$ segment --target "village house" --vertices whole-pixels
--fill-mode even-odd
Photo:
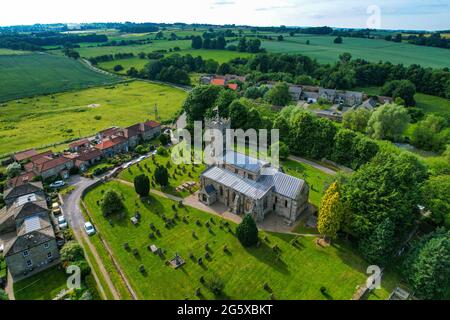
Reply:
[[[118,154],[128,152],[129,150],[128,141],[125,137],[121,136],[117,136],[113,135],[108,137],[101,140],[101,142],[96,145],[95,144],[95,148],[99,150],[101,153],[103,157],[113,157]]]
[[[91,166],[95,164],[100,161],[102,157],[102,152],[98,149],[94,148],[86,150],[83,150],[78,153],[74,159],[75,163],[75,167],[79,168],[81,172],[85,171]]]
[[[45,195],[41,182],[29,182],[6,190],[4,194],[6,206],[0,210],[0,246],[3,247],[3,253],[8,269],[12,276],[14,281],[27,277],[44,270],[54,265],[59,262],[59,252],[53,227],[50,218]]]
[[[38,153],[35,149],[31,149],[29,150],[28,150],[20,152],[17,153],[12,156],[12,160],[16,162],[22,162],[27,160],[33,156],[37,155]]]
[[[210,85],[209,84],[218,86],[227,87],[235,91],[236,90],[238,89],[238,84],[235,82],[239,82],[243,83],[246,81],[246,77],[242,76],[234,75],[230,75],[228,74],[224,76],[218,75],[209,75],[201,76],[200,79],[200,84],[206,85]]]
[[[51,177],[60,176],[64,178],[68,178],[70,169],[74,166],[74,160],[64,156],[53,155],[53,151],[49,150],[47,151],[29,158],[29,162],[24,165],[25,171],[28,172],[32,172],[38,176],[40,176],[44,179],[51,178]]]
[[[90,143],[89,139],[85,138],[86,139],[81,139],[73,142],[69,144],[69,150],[73,152],[77,152],[83,149],[87,149],[90,147]]]
[[[209,205],[219,202],[228,207],[231,212],[238,215],[251,214],[255,220],[262,221],[271,212],[291,222],[296,221],[301,213],[308,209],[308,203],[309,189],[305,181],[286,174],[271,166],[269,162],[262,161],[233,151],[227,151],[223,158],[223,162],[209,167],[200,175],[200,182],[199,201]]]

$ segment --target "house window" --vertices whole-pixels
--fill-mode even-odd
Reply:
[[[47,255],[47,256],[49,259],[52,258],[52,252],[48,252]]]
[[[273,202],[277,203],[278,199],[275,195],[275,201]]]
[[[288,207],[288,202],[289,201],[285,200],[285,207]]]
[[[223,188],[221,185],[219,189],[220,191],[220,195],[223,196]]]
[[[23,253],[23,257],[25,257],[29,256],[29,251],[27,250],[26,249]]]
[[[253,175],[249,174],[248,173],[248,178],[252,180],[253,180]]]
[[[48,249],[49,248],[49,244],[47,243],[45,243],[44,246],[45,249]]]
[[[31,260],[28,260],[26,261],[27,267],[31,267],[33,264]]]

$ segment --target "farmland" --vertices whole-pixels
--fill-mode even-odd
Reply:
[[[118,182],[110,182],[95,189],[88,193],[85,200],[100,234],[110,245],[114,254],[140,299],[199,299],[194,294],[196,289],[200,287],[201,299],[269,299],[270,293],[263,289],[263,284],[267,282],[274,295],[278,299],[350,299],[357,285],[364,283],[366,276],[364,272],[367,265],[347,243],[339,242],[325,248],[317,246],[312,237],[299,237],[293,245],[295,236],[261,232],[261,238],[267,237],[260,247],[243,248],[234,235],[235,224],[230,223],[232,232],[227,231],[220,218],[214,216],[210,233],[205,225],[213,217],[206,213],[190,207],[176,208],[177,204],[171,200],[152,195],[148,202],[139,202],[133,188]],[[96,201],[102,198],[102,193],[111,188],[123,194],[128,217],[121,219],[114,216],[108,220],[104,218]],[[206,279],[216,278],[224,282],[224,290],[220,296],[214,296],[199,280],[202,275]],[[173,258],[177,252],[187,263],[176,271],[163,261]],[[171,228],[165,228],[161,214],[171,217],[178,211],[179,218]],[[163,258],[151,253],[146,247],[152,243],[166,251]],[[137,210],[142,213],[142,220],[138,226],[133,226],[128,218]],[[150,223],[154,224],[162,233],[153,240],[149,239]],[[377,298],[384,299],[392,288],[383,288],[377,291]],[[208,242],[210,258],[203,258],[203,265],[197,265],[197,258],[205,256],[205,246]],[[272,248],[275,244],[281,249],[281,258],[277,260]],[[328,295],[323,295],[320,291],[320,286],[326,286]],[[144,265],[145,273],[139,273],[139,265]],[[130,251],[124,249],[124,243],[128,243]],[[224,244],[228,246],[228,252],[223,251]],[[190,252],[195,256],[194,260],[189,258]],[[132,249],[137,249],[137,256],[132,253]],[[186,222],[181,221],[182,217],[186,218]],[[198,219],[201,225],[195,224]],[[194,230],[196,237],[192,236]]]
[[[45,54],[17,54],[13,55],[0,55],[0,97],[0,102],[19,98],[72,90],[76,90],[94,86],[110,84],[119,81],[119,78],[95,72],[91,70],[80,62],[61,56]]]
[[[345,37],[342,44],[333,44],[335,37],[329,36],[301,35],[290,37],[286,35],[284,41],[277,41],[263,40],[262,45],[268,52],[281,53],[296,53],[306,55],[316,59],[321,63],[333,63],[337,61],[340,54],[344,52],[349,52],[355,59],[360,58],[365,59],[371,62],[385,61],[389,61],[394,64],[402,64],[406,65],[415,64],[419,62],[421,66],[427,67],[440,68],[449,67],[448,52],[446,49],[418,46],[405,43],[397,43],[374,39],[351,38]],[[309,40],[311,44],[305,44]]]
[[[61,142],[81,136],[91,135],[99,130],[113,125],[122,126],[129,125],[149,119],[154,119],[153,107],[155,103],[158,105],[160,120],[166,120],[172,118],[180,109],[187,94],[182,90],[169,86],[139,81],[119,84],[105,87],[92,88],[76,92],[70,92],[24,99],[5,103],[0,108],[0,155],[32,147],[36,147]]]

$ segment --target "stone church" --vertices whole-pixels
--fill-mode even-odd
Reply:
[[[239,215],[250,213],[256,221],[263,221],[267,214],[272,212],[292,222],[296,221],[301,213],[308,209],[309,188],[304,180],[286,174],[275,168],[268,162],[261,160],[236,152],[227,150],[224,155],[218,155],[224,159],[207,168],[200,176],[200,190],[198,196],[200,201],[208,205],[220,202],[229,208],[230,212]],[[208,121],[206,129],[216,128],[223,132],[231,126],[228,120],[217,118],[213,121]]]

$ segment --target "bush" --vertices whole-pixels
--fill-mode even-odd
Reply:
[[[93,117],[95,118],[93,119],[97,120],[101,120],[103,118],[99,115],[97,115]]]
[[[21,171],[21,166],[19,163],[15,162],[14,162],[7,166],[6,171],[7,174],[9,178],[15,177],[19,175]]]
[[[124,69],[122,65],[117,65],[115,66],[114,67],[114,71],[117,72],[122,71]]]
[[[86,260],[78,260],[80,261],[75,261],[73,264],[79,267],[80,269],[82,279],[84,279],[91,273],[91,269],[89,265]]]
[[[140,197],[144,197],[148,196],[150,189],[150,183],[149,179],[146,175],[142,174],[143,175],[139,175],[134,178],[134,185],[136,193],[139,194]]]
[[[6,293],[3,289],[0,289],[0,301],[4,301],[9,300],[8,295]]]
[[[221,295],[225,286],[225,285],[222,280],[217,277],[215,277],[208,280],[207,280],[205,284],[210,291],[216,296],[217,296]]]
[[[115,213],[118,213],[124,209],[124,205],[122,201],[122,199],[118,192],[114,190],[108,190],[104,195],[102,200],[101,203],[101,208],[102,212],[105,217]]]
[[[75,241],[68,241],[63,247],[60,252],[61,260],[63,261],[74,262],[82,260],[84,260],[84,252],[81,246]]]
[[[158,146],[157,153],[158,154],[162,156],[167,156],[168,154],[167,150],[164,147],[160,146],[159,148]]]
[[[159,137],[159,139],[162,145],[167,145],[171,140],[169,135],[165,134],[161,134]]]

